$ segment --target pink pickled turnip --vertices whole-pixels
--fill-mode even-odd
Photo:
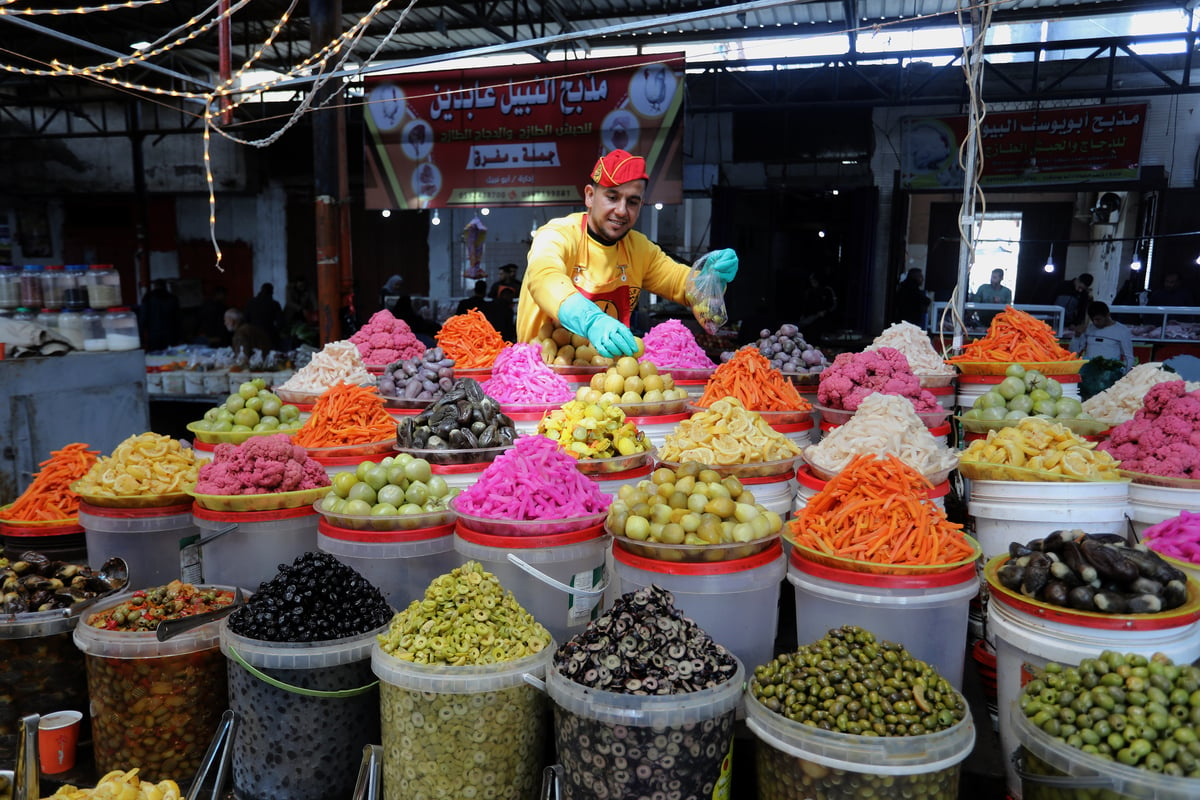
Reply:
[[[574,393],[566,379],[555,373],[542,360],[540,346],[533,344],[513,344],[502,349],[494,361],[491,377],[481,384],[485,393],[502,404],[561,404],[573,399]]]
[[[669,372],[670,368],[681,369],[713,369],[716,365],[696,341],[691,331],[680,320],[670,319],[651,328],[643,338],[645,348],[644,359],[653,363],[660,371]]]
[[[1200,514],[1184,510],[1178,516],[1169,518],[1149,527],[1142,531],[1142,541],[1152,550],[1162,555],[1190,563],[1200,564]]]
[[[557,443],[544,436],[533,435],[519,437],[510,449],[501,454],[480,475],[476,482],[461,493],[452,501],[453,507],[460,512],[484,518],[523,521],[572,518],[598,514],[606,511],[613,498],[600,490],[598,484],[577,470],[577,461],[560,449]]]

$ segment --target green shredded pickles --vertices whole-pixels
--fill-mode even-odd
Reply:
[[[538,653],[551,643],[551,634],[519,604],[511,592],[504,589],[495,575],[488,572],[477,562],[471,561],[434,580],[426,590],[422,599],[414,600],[406,609],[394,615],[387,632],[378,637],[382,650],[400,660],[419,664],[456,666],[491,664],[517,660]]]

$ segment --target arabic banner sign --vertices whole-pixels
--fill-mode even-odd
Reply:
[[[979,184],[989,186],[1133,180],[1138,178],[1146,104],[1115,105],[1042,109],[1035,111],[987,114],[979,130],[984,160]],[[958,149],[967,132],[967,116],[907,118],[902,123],[902,183],[907,189],[963,188],[963,172],[958,163]]]
[[[365,204],[368,209],[523,205],[570,205],[582,202],[582,189],[597,158],[612,149],[624,149],[646,158],[650,182],[647,201],[677,203],[682,201],[682,111],[684,76],[684,55],[673,54],[573,61],[368,78],[366,82]]]

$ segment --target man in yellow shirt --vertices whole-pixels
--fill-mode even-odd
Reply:
[[[517,335],[520,342],[532,342],[544,322],[556,320],[562,327],[587,338],[602,356],[635,355],[638,345],[628,325],[642,288],[687,306],[686,281],[690,268],[671,259],[654,243],[633,228],[642,206],[648,180],[644,159],[616,149],[597,161],[584,192],[586,211],[551,220],[539,229],[530,248],[517,311]],[[736,276],[738,260],[732,249],[711,252],[707,263],[726,285]]]

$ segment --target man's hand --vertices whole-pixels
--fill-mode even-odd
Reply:
[[[558,322],[573,333],[586,337],[601,356],[614,358],[624,355],[636,355],[638,348],[636,340],[629,328],[614,318],[604,313],[597,305],[580,294],[575,293],[568,296],[558,308]]]

